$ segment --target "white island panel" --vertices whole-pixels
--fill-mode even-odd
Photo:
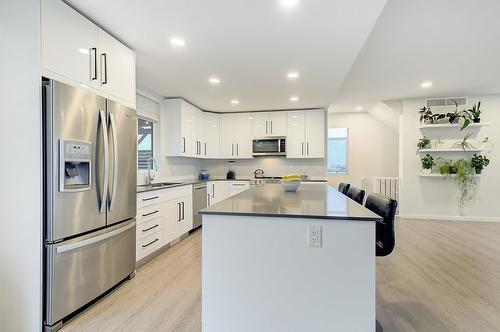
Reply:
[[[240,332],[313,331],[317,332],[336,331],[362,332],[375,331],[375,221],[366,220],[327,220],[323,219],[204,214],[203,219],[203,282],[202,322],[203,332]],[[308,225],[322,225],[322,248],[308,247]]]

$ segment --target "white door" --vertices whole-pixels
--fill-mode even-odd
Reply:
[[[203,112],[203,130],[203,158],[219,158],[219,147],[220,131],[219,114],[207,112]]]
[[[196,126],[196,118],[195,109],[189,104],[184,101],[181,101],[181,138],[182,142],[181,153],[182,156],[191,157],[196,157],[197,145],[195,136]]]
[[[229,197],[228,190],[228,182],[226,181],[213,181],[211,182],[210,182],[212,197],[211,195],[210,201],[211,205],[212,205],[221,201]]]
[[[234,158],[235,156],[236,127],[236,116],[233,114],[220,114],[220,158]]]
[[[236,113],[236,150],[235,156],[239,159],[252,158],[252,118],[253,120],[252,114],[248,113]]]
[[[181,214],[180,219],[178,223],[178,236],[182,235],[190,231],[193,227],[193,203],[192,196],[191,195],[180,198],[178,201],[180,204]]]
[[[259,138],[266,137],[268,136],[269,128],[269,113],[267,112],[255,112],[257,113],[252,113],[252,132],[253,138]]]
[[[98,88],[97,45],[98,28],[92,23],[71,8],[60,0],[43,0],[41,4],[41,55],[42,67],[47,71],[61,75],[73,81]],[[50,74],[45,73],[46,76],[50,76]]]
[[[324,158],[325,154],[326,126],[325,128],[325,111],[306,111],[306,123],[305,127],[306,147],[306,158]]]
[[[179,237],[179,224],[181,216],[181,211],[179,203],[179,200],[172,200],[164,203],[166,207],[165,212],[165,217],[163,220],[162,230],[163,234],[163,243],[167,244]]]
[[[100,70],[100,82],[102,90],[120,99],[131,103],[135,105],[136,92],[135,79],[135,55],[133,51],[129,49],[119,41],[100,28],[98,31],[98,46]]]
[[[194,108],[194,117],[195,121],[194,125],[195,129],[194,134],[194,138],[196,143],[195,146],[195,155],[199,158],[203,158],[204,153],[203,146],[204,139],[203,136],[203,112],[199,109],[195,107]]]
[[[288,118],[287,124],[288,128],[287,133],[286,147],[287,153],[287,158],[305,158],[305,115],[304,111],[290,111],[286,113]]]
[[[269,128],[270,136],[287,136],[287,112],[270,112],[269,115]]]

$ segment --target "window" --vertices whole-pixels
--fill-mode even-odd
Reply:
[[[328,128],[328,173],[347,174],[348,172],[348,128]]]
[[[138,169],[148,169],[148,159],[153,157],[153,122],[142,118],[138,118],[138,142],[137,140],[138,148]]]

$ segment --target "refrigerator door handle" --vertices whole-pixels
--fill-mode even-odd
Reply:
[[[109,178],[109,149],[108,134],[105,114],[103,110],[99,110],[101,126],[103,139],[104,151],[104,177],[102,190],[101,195],[101,202],[99,211],[102,215],[106,210],[108,192]]]
[[[110,117],[111,131],[113,138],[113,177],[111,197],[110,201],[109,210],[113,211],[115,205],[117,188],[118,176],[118,164],[119,160],[118,151],[118,147],[116,127],[116,122],[114,114],[110,112]]]
[[[75,250],[89,245],[98,243],[115,236],[128,230],[135,226],[135,222],[132,223],[104,234],[99,235],[95,237],[86,239],[81,241],[60,246],[56,248],[56,253],[60,254],[66,252]]]

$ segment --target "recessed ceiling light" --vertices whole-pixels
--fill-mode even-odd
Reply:
[[[231,102],[232,105],[238,105],[239,103],[240,102],[236,99],[232,99]]]
[[[297,79],[298,77],[299,79],[300,74],[298,72],[294,71],[290,72],[287,75],[288,79],[293,80]]]
[[[421,87],[424,88],[428,88],[432,86],[434,84],[430,81],[425,81],[421,83]]]
[[[217,77],[213,77],[209,78],[209,83],[213,85],[218,85],[220,83],[220,79]]]
[[[294,102],[299,100],[299,97],[297,96],[292,96],[291,98],[290,96],[290,101]]]
[[[359,106],[355,107],[356,112],[357,111],[359,111],[363,110],[363,107],[362,106]]]
[[[170,41],[171,45],[178,47],[186,46],[184,45],[186,44],[185,40],[179,37],[173,37],[169,39],[171,40]]]
[[[299,0],[280,0],[280,4],[284,7],[286,8],[290,8],[296,6],[299,2]]]

